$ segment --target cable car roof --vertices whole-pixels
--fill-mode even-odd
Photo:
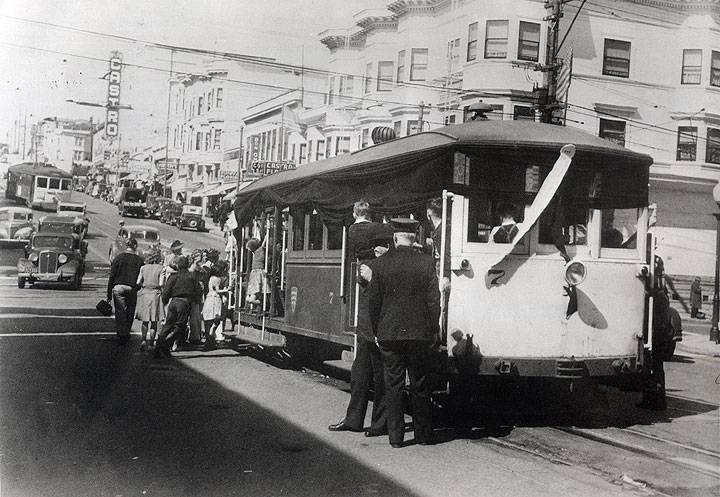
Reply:
[[[381,182],[383,177],[389,181],[403,175],[419,183],[423,180],[416,176],[432,174],[432,168],[438,168],[438,161],[447,165],[447,154],[457,151],[487,157],[501,157],[503,162],[530,163],[552,165],[559,155],[561,147],[566,144],[575,144],[576,152],[571,168],[589,168],[593,169],[614,168],[647,171],[653,160],[649,155],[637,153],[575,128],[525,121],[508,121],[484,120],[452,125],[379,144],[348,154],[302,165],[296,169],[281,172],[260,178],[239,192],[235,204],[236,216],[239,220],[245,218],[254,204],[272,202],[292,205],[304,202],[339,210],[349,199],[338,199],[341,190],[353,184],[360,185],[370,181]],[[402,184],[395,194],[412,196],[415,202],[430,189],[426,179],[420,190],[406,190]],[[640,183],[647,184],[647,179],[640,178]]]
[[[28,162],[17,164],[9,167],[7,171],[17,174],[30,174],[36,176],[42,176],[54,178],[64,178],[71,179],[72,175],[65,171],[56,167],[42,164],[36,164]]]

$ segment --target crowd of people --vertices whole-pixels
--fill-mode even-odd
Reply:
[[[177,239],[170,245],[170,252],[163,257],[159,249],[148,251],[143,259],[136,253],[137,241],[131,238],[127,243],[126,250],[112,261],[107,290],[107,300],[113,302],[119,343],[125,345],[129,343],[131,327],[135,319],[141,321],[141,350],[152,350],[155,357],[169,357],[171,352],[187,344],[202,345],[207,349],[217,348],[224,340],[223,330],[227,311],[227,299],[229,283],[227,262],[220,259],[218,251],[213,249],[196,249],[188,254],[183,253],[184,244]]]

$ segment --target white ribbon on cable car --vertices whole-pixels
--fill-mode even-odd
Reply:
[[[571,144],[566,144],[561,149],[559,158],[556,161],[552,169],[542,184],[533,202],[526,210],[524,221],[519,225],[520,229],[510,243],[502,244],[503,251],[493,254],[485,270],[486,271],[490,269],[502,261],[514,248],[527,233],[537,221],[549,204],[560,186],[568,170],[577,148]]]

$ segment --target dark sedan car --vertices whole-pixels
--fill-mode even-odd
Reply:
[[[177,217],[179,217],[182,212],[182,204],[178,202],[173,202],[165,205],[161,210],[160,219],[162,223],[169,224],[175,224]]]
[[[180,230],[189,229],[193,229],[199,231],[206,231],[205,222],[202,215],[202,207],[190,205],[183,205],[181,214],[176,220],[176,225]]]
[[[26,250],[26,257],[18,260],[17,267],[19,288],[24,288],[27,283],[33,284],[39,282],[67,283],[72,289],[80,289],[85,270],[85,255],[87,251],[87,242],[83,241],[77,234],[42,232],[38,232],[33,235]]]

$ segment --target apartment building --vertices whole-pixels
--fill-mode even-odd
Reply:
[[[72,174],[74,166],[90,166],[92,146],[91,128],[92,122],[87,120],[78,120],[53,117],[44,119],[32,126],[32,142],[26,160],[50,164]]]

